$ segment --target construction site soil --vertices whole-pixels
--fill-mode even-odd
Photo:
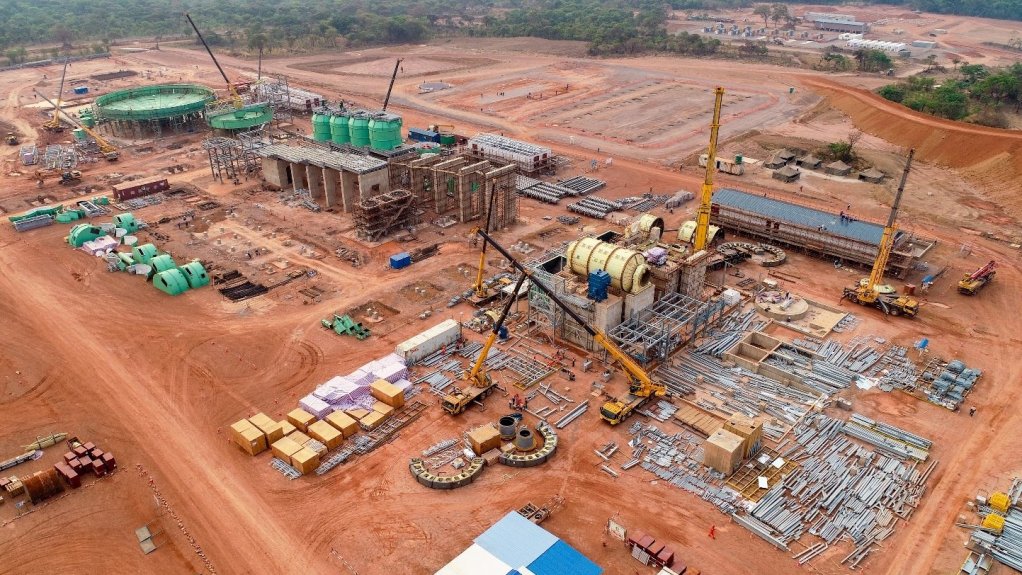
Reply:
[[[559,451],[549,463],[533,469],[498,468],[458,491],[431,491],[412,480],[407,463],[423,449],[504,413],[501,394],[453,419],[425,392],[426,412],[388,444],[326,474],[288,481],[268,465],[268,456],[250,457],[229,443],[229,424],[260,411],[279,421],[316,385],[392,351],[396,344],[447,317],[467,321],[474,310],[464,303],[447,309],[446,300],[469,287],[478,251],[468,243],[469,226],[421,226],[414,241],[366,246],[355,240],[350,217],[285,205],[254,178],[237,186],[213,181],[197,134],[182,134],[153,141],[123,142],[120,162],[80,165],[91,198],[123,174],[164,175],[186,192],[135,213],[155,226],[139,233],[140,243],[155,241],[181,261],[198,257],[270,285],[299,270],[294,280],[257,298],[234,303],[207,287],[172,298],[130,275],[108,273],[102,261],[67,247],[63,224],[22,233],[0,225],[0,454],[14,454],[35,437],[63,430],[117,453],[119,471],[36,507],[0,506],[0,574],[75,573],[433,573],[507,511],[560,496],[566,503],[542,525],[616,575],[641,569],[623,546],[604,532],[608,519],[657,536],[703,573],[793,573],[797,564],[703,501],[636,468],[611,478],[592,450],[629,436],[599,420],[594,409],[562,431]],[[716,183],[883,221],[907,147],[918,149],[901,220],[904,228],[940,242],[925,258],[931,268],[950,267],[922,300],[921,316],[911,321],[848,308],[861,319],[855,334],[874,334],[904,346],[928,337],[933,352],[983,369],[982,384],[967,398],[977,414],[955,413],[900,393],[850,388],[847,393],[857,411],[932,439],[938,465],[918,508],[861,568],[870,574],[949,573],[961,564],[967,532],[953,525],[977,490],[994,490],[1022,471],[1022,413],[1011,405],[1022,370],[1014,358],[1022,322],[1013,311],[1022,274],[1019,261],[1019,134],[946,122],[904,110],[869,93],[877,78],[818,74],[754,64],[673,58],[585,59],[579,44],[529,40],[460,39],[420,46],[363,50],[359,60],[320,65],[324,55],[264,60],[263,72],[288,74],[291,84],[378,107],[396,54],[408,58],[390,105],[407,127],[453,122],[461,133],[486,130],[547,144],[574,162],[557,175],[580,174],[597,158],[607,198],[698,189],[703,174],[690,161],[706,145],[713,85],[727,87],[721,149],[760,160],[782,146],[809,150],[862,130],[862,155],[890,176],[879,186],[815,173],[794,184],[781,184],[754,160],[743,177],[718,174]],[[73,64],[70,79],[132,69],[141,76],[90,82],[93,93],[160,81],[194,81],[220,87],[207,56],[189,49],[166,48]],[[840,292],[864,273],[790,252],[784,289],[837,307]],[[0,207],[6,214],[78,196],[53,182],[40,190],[12,147],[4,151]],[[45,116],[32,105],[31,90],[50,69],[2,72],[0,118],[24,135],[38,133]],[[568,210],[521,199],[521,225],[494,235],[505,246],[526,238],[540,250],[576,238],[581,230],[547,220]],[[993,258],[999,262],[997,281],[974,299],[955,293],[956,279]],[[364,342],[321,329],[319,320],[334,313],[352,313],[374,331]],[[441,242],[439,254],[400,271],[387,267],[389,254]],[[847,546],[836,545],[805,569],[820,574],[845,574]],[[552,376],[554,390],[595,405],[585,373],[578,381]],[[982,20],[969,23],[953,40],[981,53]],[[158,535],[156,553],[142,555],[133,531],[146,523]],[[57,447],[12,471],[22,475],[49,468],[60,455]],[[254,76],[255,61],[222,57],[231,74]],[[693,214],[690,209],[659,214],[672,230]],[[418,85],[425,80],[451,83],[451,89],[420,95]],[[334,254],[339,247],[361,254],[359,268]],[[613,227],[607,222],[582,219],[583,234]],[[762,269],[748,262],[740,267],[746,277],[765,277]],[[606,386],[615,395],[626,387],[617,372]],[[293,123],[307,133],[308,118]],[[778,336],[798,337],[778,325]],[[443,69],[467,61],[472,68]],[[570,348],[568,358],[588,357]]]

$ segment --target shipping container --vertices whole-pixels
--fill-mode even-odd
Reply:
[[[108,473],[113,471],[117,468],[117,464],[113,454],[109,452],[103,453],[102,460]]]
[[[21,483],[31,502],[35,504],[62,491],[63,491],[63,484],[56,469],[50,469],[48,470],[39,472],[29,477],[21,479]]]
[[[170,190],[170,184],[166,177],[155,176],[153,177],[121,183],[113,186],[113,195],[116,200],[122,201],[145,196]]]
[[[434,131],[416,128],[410,128],[408,131],[408,138],[413,141],[418,142],[425,142],[440,143],[440,134]]]
[[[94,474],[98,477],[100,477],[106,474],[106,468],[102,460],[94,460],[91,467]]]
[[[406,363],[410,365],[441,349],[445,346],[453,344],[461,338],[461,324],[455,320],[449,319],[397,345],[395,353],[404,359]]]
[[[390,264],[391,268],[396,269],[401,269],[409,266],[412,262],[409,252],[400,252],[402,253],[395,254],[390,257]]]

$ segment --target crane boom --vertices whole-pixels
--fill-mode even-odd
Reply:
[[[240,96],[235,87],[228,77],[194,22],[188,13],[184,13],[186,18],[192,27],[226,83],[232,99],[232,102],[236,108],[241,108],[242,104]]]
[[[893,247],[895,230],[894,226],[914,154],[914,149],[910,149],[905,166],[887,223],[884,229],[879,247],[878,254],[871,272],[866,288],[867,292],[874,292],[877,285],[882,283],[883,275]]]
[[[402,58],[397,58],[394,69],[388,88],[382,108],[382,111],[386,111],[390,98],[392,91],[400,65],[403,60]]]
[[[700,202],[697,211],[696,226],[693,236],[693,251],[695,252],[705,249],[707,243],[713,188],[713,175],[716,170],[716,154],[720,121],[720,117],[724,88],[718,86],[715,90],[715,101],[713,111],[704,181],[701,188]]]
[[[498,319],[494,324],[490,334],[487,339],[474,366],[469,375],[469,379],[473,382],[479,382],[485,380],[485,376],[481,377],[483,365],[487,358],[489,352],[498,335],[501,328],[514,303],[518,298],[518,293],[526,277],[526,274],[521,274],[518,279],[513,292],[509,295],[507,300]]]
[[[572,309],[568,306],[549,288],[541,282],[533,280],[531,284],[542,291],[571,318],[577,323],[622,366],[631,381],[630,386],[633,394],[647,397],[652,394],[663,395],[667,389],[662,384],[654,382],[640,365],[615,344],[601,331],[595,329]],[[476,232],[487,242],[488,242],[517,269],[525,276],[532,277],[532,272],[519,263],[509,252],[491,238],[489,234],[480,229]]]
[[[62,110],[56,108],[56,104],[50,100],[44,95],[37,90],[33,90],[36,94],[55,107],[55,115],[62,115],[74,126],[82,130],[95,140],[100,150],[108,159],[113,160],[117,158],[117,148],[110,143],[96,132],[80,123],[71,116]]]
[[[57,94],[57,102],[54,106],[54,114],[52,120],[45,126],[52,129],[56,129],[60,128],[60,120],[59,113],[66,75],[66,71],[69,64],[69,56],[65,61]]]

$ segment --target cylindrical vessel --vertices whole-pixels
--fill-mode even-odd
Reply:
[[[649,270],[642,255],[638,252],[592,238],[585,238],[570,243],[565,253],[572,272],[586,276],[591,272],[603,269],[611,276],[611,285],[627,293],[636,294],[649,284]]]
[[[535,448],[536,441],[533,432],[527,428],[524,427],[519,429],[514,442],[516,448],[521,451],[530,451]]]
[[[510,441],[515,437],[516,433],[517,423],[514,417],[508,416],[503,416],[498,421],[498,429],[501,439],[505,441]]]
[[[652,214],[647,213],[640,216],[638,222],[640,231],[642,232],[644,236],[648,237],[653,228],[659,228],[661,237],[665,226],[663,219]]]
[[[342,113],[333,116],[330,121],[331,137],[332,142],[337,145],[350,143],[349,119],[350,120],[349,114]]]
[[[329,115],[318,113],[314,113],[312,117],[313,137],[315,141],[322,142],[331,141],[331,118]]]
[[[365,147],[370,145],[369,118],[368,114],[360,111],[352,114],[349,121],[350,141],[351,145],[357,147]]]

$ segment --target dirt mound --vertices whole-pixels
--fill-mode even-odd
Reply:
[[[918,158],[923,161],[956,169],[977,185],[977,193],[1017,217],[1022,215],[1022,199],[1017,194],[1014,184],[1022,175],[1022,133],[1018,132],[952,122],[912,111],[884,99],[866,90],[846,86],[824,78],[804,78],[803,84],[827,98],[831,105],[848,115],[859,129],[906,148],[914,146]]]

